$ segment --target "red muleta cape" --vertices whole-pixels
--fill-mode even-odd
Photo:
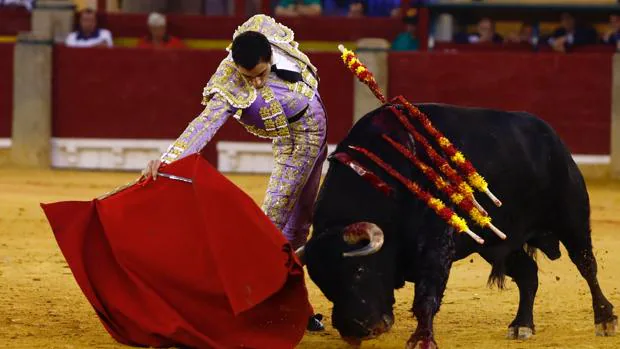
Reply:
[[[192,179],[189,183],[162,177],[132,186],[101,200],[61,202],[41,205],[52,228],[58,244],[82,291],[95,310],[106,329],[117,341],[127,345],[160,347],[181,346],[196,348],[249,348],[274,349],[295,347],[304,335],[308,320],[312,313],[304,280],[303,270],[286,239],[248,195],[223,176],[199,155],[192,155],[161,168],[162,172]]]

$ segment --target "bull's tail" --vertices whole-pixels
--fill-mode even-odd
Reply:
[[[504,289],[505,285],[506,275],[506,269],[504,261],[499,261],[501,262],[496,262],[492,264],[492,269],[487,281],[487,286],[492,288],[495,284],[499,290]]]

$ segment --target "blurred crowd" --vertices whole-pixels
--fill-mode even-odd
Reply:
[[[577,21],[573,14],[566,12],[560,14],[557,27],[548,33],[541,33],[534,22],[521,22],[519,30],[510,32],[503,36],[497,33],[495,23],[491,18],[485,17],[478,21],[475,31],[470,33],[464,32],[456,33],[451,40],[456,43],[493,43],[497,44],[506,43],[522,43],[534,45],[538,43],[546,45],[559,52],[565,52],[573,47],[583,45],[608,44],[618,47],[620,35],[620,12],[610,14],[604,30],[600,32],[590,23]]]
[[[441,41],[459,44],[514,44],[547,45],[557,52],[567,52],[574,46],[600,44],[613,45],[620,49],[620,12],[610,13],[606,25],[596,27],[590,23],[577,20],[573,13],[561,13],[557,19],[557,26],[551,30],[544,31],[534,22],[522,22],[518,29],[501,33],[496,30],[496,23],[492,18],[486,17],[480,18],[475,25],[466,26],[458,30],[449,28],[447,37]],[[402,22],[402,32],[393,38],[392,50],[418,50],[420,46],[418,31],[418,12],[415,7],[431,0],[410,0],[411,9],[401,14],[401,0],[271,0],[270,6],[275,16],[321,16],[368,17],[392,17]],[[183,40],[168,32],[166,15],[173,13],[220,15],[232,14],[231,9],[236,2],[232,0],[114,0],[107,3],[115,3],[118,11],[133,13],[149,13],[148,19],[144,26],[144,34],[135,45],[139,47],[172,48],[180,48],[185,47]],[[74,0],[79,11],[75,29],[66,39],[66,45],[75,47],[114,46],[113,33],[97,24],[96,1],[82,0]],[[23,7],[30,10],[36,5],[36,0],[0,0],[0,6]],[[260,0],[244,0],[246,9],[249,14],[260,12],[261,6]],[[440,23],[434,25],[435,30],[442,30]]]
[[[76,23],[75,30],[68,35],[65,41],[66,45],[72,47],[113,47],[113,41],[112,34],[108,29],[102,28],[98,25],[96,11],[89,8],[79,11],[78,18]],[[182,40],[168,32],[166,16],[160,13],[154,12],[149,14],[147,21],[145,25],[144,35],[137,40],[136,47],[145,48],[184,48],[186,46]]]

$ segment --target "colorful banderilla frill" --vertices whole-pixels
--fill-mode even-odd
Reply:
[[[458,205],[460,209],[469,214],[470,218],[478,225],[482,227],[487,227],[497,234],[500,238],[505,239],[506,235],[502,232],[491,223],[491,219],[484,211],[477,207],[473,195],[463,195],[458,186],[449,181],[445,181],[433,168],[423,163],[413,152],[409,151],[406,147],[384,134],[382,137],[387,141],[403,155],[416,165],[434,184],[437,188],[446,194],[454,204]]]
[[[343,61],[347,66],[355,75],[362,82],[366,84],[377,98],[383,103],[387,102],[386,98],[381,91],[373,75],[361,61],[357,58],[353,52],[347,49],[343,45],[339,45],[338,48],[342,53],[342,57]]]
[[[462,233],[466,233],[476,241],[481,244],[483,244],[484,240],[470,230],[465,220],[459,216],[443,203],[443,201],[434,197],[426,191],[421,188],[417,183],[408,179],[382,160],[376,155],[365,148],[353,146],[348,147],[361,153],[362,153],[399,181],[404,185],[421,200],[427,204],[432,209],[443,219],[449,224]]]
[[[506,239],[506,235],[493,225],[487,213],[475,199],[472,187],[486,194],[498,207],[502,205],[501,201],[491,192],[486,181],[478,172],[470,161],[439,131],[432,124],[429,118],[421,111],[410,103],[402,95],[391,99],[391,103],[403,105],[412,117],[416,118],[431,135],[459,170],[464,173],[466,179],[462,178],[457,171],[450,166],[449,162],[440,155],[423,135],[416,130],[405,113],[393,106],[389,108],[415,140],[421,144],[434,164],[448,179],[447,181],[431,167],[422,162],[418,157],[401,144],[384,135],[383,138],[425,174],[439,190],[445,194],[479,226],[487,227],[502,239]],[[453,226],[460,232],[465,232],[480,244],[485,241],[468,229],[466,221],[451,210],[440,200],[433,197],[416,183],[404,177],[374,154],[364,148],[351,146],[355,150],[362,153],[402,183],[420,199],[430,207],[449,224]],[[346,49],[343,45],[337,46],[342,54],[342,60],[360,81],[366,84],[377,98],[385,104],[388,100],[381,91],[373,75],[351,50]]]
[[[461,194],[467,197],[470,197],[474,203],[480,210],[486,214],[486,211],[478,204],[473,195],[473,190],[469,184],[460,176],[456,170],[451,167],[447,160],[438,154],[426,138],[416,130],[414,126],[409,121],[406,115],[398,109],[394,107],[390,107],[390,109],[412,136],[416,142],[420,143],[431,159],[431,160],[448,179],[451,182],[456,186]]]
[[[457,166],[462,171],[466,174],[467,178],[472,186],[480,191],[485,193],[494,203],[498,208],[502,205],[501,201],[495,197],[488,187],[488,185],[484,178],[478,173],[471,162],[466,158],[462,152],[458,151],[450,141],[439,131],[434,127],[427,116],[421,111],[410,103],[402,96],[398,96],[392,100],[401,102],[409,111],[413,116],[417,118],[424,127],[426,131],[430,133],[435,139],[443,150]]]

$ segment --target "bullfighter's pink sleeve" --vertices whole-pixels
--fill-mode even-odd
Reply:
[[[171,144],[167,150],[160,158],[161,162],[167,164],[191,154],[201,151],[208,143],[219,129],[233,113],[231,106],[226,100],[216,93],[207,103],[202,113],[191,122],[177,140]]]

